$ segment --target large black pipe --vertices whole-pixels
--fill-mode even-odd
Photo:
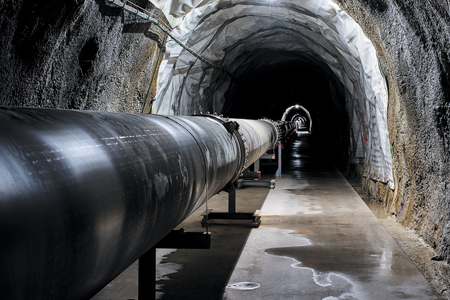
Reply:
[[[211,197],[234,181],[242,170],[275,144],[277,139],[277,127],[266,121],[225,120],[215,116],[167,117],[162,116],[27,108],[0,108],[0,283],[0,299],[87,299],[96,293]]]

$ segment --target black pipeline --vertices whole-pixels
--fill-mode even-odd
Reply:
[[[278,139],[277,127],[268,121],[241,120],[229,120],[214,116],[166,116],[116,113],[24,108],[0,108],[0,276],[2,283],[0,299],[85,299],[91,297],[149,249],[212,196],[225,188],[230,189],[241,172],[268,150],[274,147]]]

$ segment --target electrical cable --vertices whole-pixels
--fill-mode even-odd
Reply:
[[[186,45],[180,39],[170,32],[172,29],[169,25],[165,24],[161,24],[161,22],[157,20],[158,16],[154,15],[154,17],[150,16],[151,12],[144,9],[129,1],[125,1],[126,3],[122,2],[118,0],[108,0],[106,1],[122,8],[126,11],[135,15],[141,18],[149,21],[154,24],[158,27],[178,44],[184,49],[190,53],[198,59],[202,61],[216,69],[220,70],[224,72],[234,79],[235,79],[233,75],[227,70],[223,66],[218,66],[204,58]]]

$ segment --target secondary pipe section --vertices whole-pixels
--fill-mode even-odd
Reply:
[[[0,108],[0,276],[6,284],[0,291],[0,299],[86,299],[94,295],[212,196],[231,184],[237,174],[277,143],[278,136],[276,126],[266,121],[240,120],[228,120],[215,116],[169,116],[27,108]]]
[[[308,110],[307,110],[301,105],[298,104],[291,106],[285,110],[281,119],[281,121],[285,121],[288,115],[291,111],[291,110],[295,109],[304,111],[308,118],[310,123],[309,124],[309,130],[310,134],[312,131],[312,119],[310,114]]]

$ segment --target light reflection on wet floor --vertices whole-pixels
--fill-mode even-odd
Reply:
[[[359,197],[332,164],[323,157],[320,150],[314,147],[312,137],[306,134],[300,134],[288,152],[289,158],[285,160],[283,178],[277,179],[276,188],[270,192],[262,209],[262,223],[259,229],[253,229],[228,284],[236,284],[248,282],[260,284],[258,288],[251,290],[226,289],[225,299],[322,299],[326,300],[345,299],[441,299]]]

